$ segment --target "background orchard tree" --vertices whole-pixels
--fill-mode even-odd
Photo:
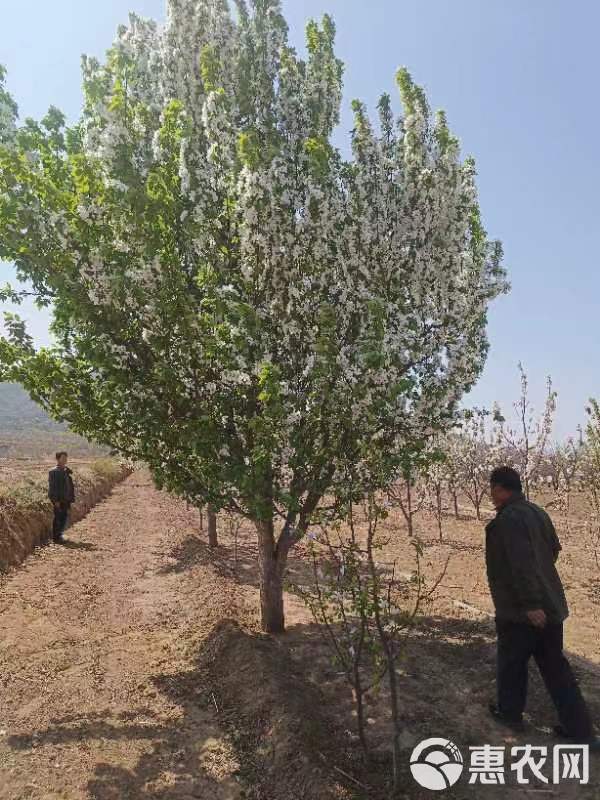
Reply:
[[[397,478],[389,487],[387,491],[388,506],[394,506],[399,508],[405,520],[408,534],[411,539],[414,535],[414,518],[423,508],[427,499],[427,484],[425,477],[432,455],[424,448],[418,448],[413,441],[411,446],[407,446],[397,472]]]
[[[451,461],[451,443],[452,435],[448,435],[433,437],[429,445],[429,456],[427,466],[423,478],[428,498],[428,505],[435,517],[438,531],[439,540],[443,541],[443,519],[446,508],[445,499],[453,497],[455,515],[458,516],[458,499],[453,496],[455,471],[454,466]]]
[[[578,427],[578,435],[575,437],[569,436],[565,442],[553,444],[549,449],[547,459],[548,476],[551,488],[554,494],[554,502],[562,514],[567,531],[570,531],[570,516],[571,496],[573,491],[581,483],[582,469],[585,453],[585,447],[582,428]]]
[[[491,421],[500,419],[497,412],[491,412],[486,409],[473,408],[462,412],[459,433],[455,434],[453,447],[449,451],[449,457],[453,458],[452,476],[461,492],[467,497],[473,506],[477,519],[481,520],[481,509],[483,501],[489,490],[489,479],[492,469],[500,463],[502,458],[497,445],[497,439],[490,427]]]
[[[74,430],[148,464],[159,486],[184,495],[192,504],[241,513],[254,522],[258,539],[263,628],[275,632],[284,628],[282,581],[289,549],[303,536],[324,494],[347,509],[349,474],[354,496],[388,485],[407,450],[407,432],[443,429],[481,370],[487,350],[485,330],[487,304],[506,288],[499,244],[489,243],[479,217],[473,161],[462,159],[443,112],[432,118],[423,92],[403,69],[396,76],[405,115],[396,121],[387,94],[379,102],[379,131],[374,130],[363,104],[355,102],[351,160],[345,161],[330,142],[339,119],[343,66],[334,54],[334,24],[330,18],[308,24],[306,62],[290,47],[279,0],[237,0],[235,16],[226,0],[170,0],[165,28],[132,15],[102,62],[83,58],[84,111],[72,128],[54,107],[41,122],[17,122],[15,106],[3,87],[0,110],[0,258],[15,262],[19,278],[29,281],[41,304],[53,304],[55,345],[36,351],[17,317],[0,343],[1,378],[20,381],[54,417],[68,421]]]
[[[432,510],[435,517],[440,541],[443,541],[443,524],[444,502],[444,494],[447,489],[448,485],[446,466],[443,461],[435,460],[428,469],[425,478],[427,489],[429,496],[429,505]]]
[[[597,564],[598,560],[598,548],[600,544],[600,405],[597,400],[591,399],[590,404],[587,408],[588,420],[585,432],[584,451],[581,464],[581,483],[591,507],[591,517],[588,523],[594,543]]]
[[[460,464],[461,442],[460,437],[456,430],[451,430],[446,436],[444,440],[444,447],[443,451],[445,455],[447,491],[452,501],[452,506],[455,518],[457,521],[460,517],[459,506],[459,498],[461,490],[461,475]]]
[[[514,405],[518,420],[514,428],[504,423],[500,426],[498,440],[505,444],[507,464],[511,462],[521,475],[525,495],[529,500],[531,489],[541,475],[540,470],[546,457],[552,431],[557,395],[552,386],[551,377],[547,378],[547,392],[544,407],[540,417],[536,419],[534,406],[529,399],[527,374],[520,362],[518,366],[521,380],[521,395]]]

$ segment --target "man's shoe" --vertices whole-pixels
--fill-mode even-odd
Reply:
[[[515,732],[522,732],[524,729],[524,724],[522,718],[515,718],[509,717],[500,711],[497,705],[493,703],[489,703],[489,709],[490,713],[495,720],[497,722]]]
[[[588,745],[590,752],[600,752],[600,738],[595,736],[589,737],[584,737],[570,736],[562,725],[559,724],[554,726],[553,730],[556,736],[570,741],[574,744]]]
[[[558,738],[569,739],[571,738],[567,732],[561,724],[558,724],[553,727],[553,732]]]

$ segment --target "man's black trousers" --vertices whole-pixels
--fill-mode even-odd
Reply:
[[[57,542],[61,538],[66,526],[69,512],[69,503],[62,502],[54,506],[53,533],[53,540]]]
[[[568,735],[579,738],[590,738],[593,734],[593,728],[589,712],[569,663],[563,653],[563,624],[548,624],[542,629],[529,624],[495,620],[498,637],[497,664],[497,678],[498,708],[503,715],[514,720],[520,720],[526,704],[529,659],[533,656],[549,693],[557,710],[561,725]]]

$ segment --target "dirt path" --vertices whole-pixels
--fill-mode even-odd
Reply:
[[[230,618],[252,623],[257,603],[256,544],[253,530],[246,523],[234,534],[225,517],[220,519],[218,552],[210,551],[198,531],[198,515],[177,500],[154,490],[146,473],[135,473],[67,533],[68,545],[40,548],[21,568],[0,582],[0,800],[242,800],[240,772],[247,776],[246,752],[235,753],[219,724],[229,697],[214,696],[203,656],[215,645],[214,633],[220,620]],[[413,744],[432,735],[446,735],[467,751],[470,745],[556,744],[550,733],[555,716],[539,679],[532,673],[531,720],[525,737],[508,738],[487,718],[486,705],[494,690],[494,639],[484,571],[480,523],[447,519],[443,544],[433,536],[434,520],[423,514],[418,529],[426,544],[421,566],[429,581],[437,578],[450,555],[447,572],[417,631],[409,640],[398,674],[401,690],[402,746],[406,754],[406,797],[421,798],[407,767]],[[574,530],[563,536],[561,567],[573,614],[567,626],[567,641],[595,718],[599,721],[600,593],[594,575],[595,553],[584,535]],[[343,733],[339,747],[356,745],[350,692],[303,603],[287,595],[288,634],[283,640],[301,674],[319,686],[327,710]],[[389,774],[389,702],[383,689],[367,699],[369,735],[375,753],[382,758],[380,772]],[[409,577],[415,563],[399,519],[390,518],[390,542],[381,555]],[[253,646],[245,663],[237,643],[217,669],[248,683],[247,695],[253,695]],[[598,762],[593,763],[593,786],[560,786],[560,798],[598,798]],[[300,585],[311,576],[301,545],[291,556],[289,578]],[[488,797],[523,797],[523,786],[485,787]],[[451,796],[467,800],[484,794],[464,781]],[[278,682],[259,717],[279,707],[281,689]],[[358,761],[355,773],[373,787],[378,776],[362,773]],[[245,712],[243,699],[235,710]],[[369,799],[380,796],[368,789]]]
[[[236,760],[219,729],[198,662],[198,653],[216,615],[211,600],[218,593],[221,605],[231,590],[214,586],[220,579],[208,563],[199,567],[206,573],[204,582],[184,572],[172,554],[196,537],[197,515],[186,510],[185,504],[156,491],[145,473],[135,473],[66,533],[67,545],[41,548],[0,586],[0,800],[185,800],[233,800],[240,796]]]
[[[590,755],[590,783],[584,786],[574,779],[550,787],[532,778],[531,787],[519,785],[509,765],[511,748],[532,745],[545,748],[548,756],[544,772],[550,774],[554,747],[563,743],[552,734],[556,714],[534,664],[530,667],[530,687],[525,732],[515,736],[495,724],[487,710],[488,702],[495,698],[495,634],[492,605],[486,579],[482,524],[474,520],[444,519],[444,542],[438,542],[435,518],[423,512],[417,519],[417,529],[423,543],[421,569],[429,587],[444,573],[443,578],[431,601],[423,604],[417,627],[407,639],[397,672],[401,723],[400,741],[405,757],[403,769],[407,800],[424,800],[432,794],[418,789],[408,769],[409,756],[416,743],[433,736],[445,736],[459,745],[468,760],[470,748],[487,744],[502,748],[506,756],[506,784],[501,786],[470,786],[465,778],[447,795],[460,800],[507,798],[513,800],[537,794],[568,800],[598,800],[600,796],[600,755]],[[596,724],[600,731],[600,584],[594,546],[577,516],[566,531],[559,515],[554,515],[563,547],[559,563],[572,614],[565,627],[567,649]],[[347,728],[349,740],[356,741],[353,703],[343,673],[332,663],[331,652],[306,615],[306,608],[296,599],[290,598],[287,606],[289,629],[288,642],[308,677],[322,687],[329,709],[335,709],[339,723]],[[396,576],[408,582],[416,562],[400,515],[395,511],[386,522],[382,535],[387,544],[377,556],[382,563],[396,563]],[[369,743],[377,757],[389,751],[392,730],[389,695],[384,681],[381,691],[369,692],[365,703]],[[380,796],[376,791],[379,775],[391,766],[384,760],[385,768],[378,767],[361,774],[358,766],[356,772],[369,787],[368,800]],[[297,559],[291,569],[302,582],[302,566]]]

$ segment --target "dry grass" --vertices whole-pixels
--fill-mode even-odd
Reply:
[[[48,497],[48,472],[53,462],[18,460],[3,460],[0,464],[0,570],[5,570],[20,563],[31,553],[35,546],[44,542],[51,532],[52,510]],[[113,485],[128,473],[129,469],[116,459],[102,458],[93,460],[70,459],[70,465],[73,470],[76,490],[76,500],[71,513],[72,520],[80,519],[100,499],[108,493]]]
[[[48,471],[55,465],[51,462],[45,463],[35,460],[7,460],[0,461],[0,505],[6,509],[37,510],[48,506]],[[122,465],[117,459],[101,458],[92,460],[75,459],[70,461],[70,466],[73,470],[77,494],[82,495],[87,493],[101,480],[115,480],[122,471]]]

